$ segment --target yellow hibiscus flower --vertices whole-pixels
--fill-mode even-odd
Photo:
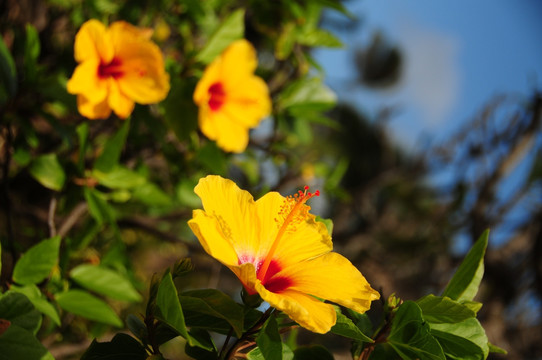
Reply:
[[[262,119],[271,112],[271,101],[266,83],[260,78],[254,75],[257,64],[257,57],[254,47],[246,40],[242,39],[234,42],[229,46],[206,68],[202,77],[196,86],[193,96],[194,101],[199,108],[198,120],[200,128],[204,135],[216,142],[219,147],[226,151],[239,153],[246,149],[249,137],[248,133],[250,128],[256,127]]]
[[[104,119],[110,116],[112,110],[119,118],[127,118],[133,110],[135,103],[146,104],[156,103],[164,99],[169,91],[169,75],[165,72],[163,59],[159,48],[149,40],[152,34],[152,30],[139,28],[122,21],[114,22],[107,28],[100,22],[93,19],[84,23],[75,38],[74,53],[76,60],[79,64],[67,84],[68,93],[77,94],[78,111],[84,116],[90,119]]]
[[[311,194],[307,189],[294,196],[284,197],[273,191],[256,201],[247,191],[242,190],[232,181],[216,176],[209,176],[200,180],[194,191],[202,200],[204,210],[194,210],[193,217],[188,223],[207,253],[232,270],[240,280],[249,294],[258,294],[272,306],[282,311],[303,327],[318,333],[327,333],[336,321],[336,313],[332,305],[318,299],[324,299],[362,313],[369,309],[372,301],[379,298],[379,293],[373,290],[361,273],[344,257],[332,251],[332,241],[325,225],[314,218],[306,201],[319,193]]]

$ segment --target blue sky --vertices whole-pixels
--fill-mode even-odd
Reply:
[[[542,82],[542,3],[535,0],[500,0],[454,1],[352,0],[345,3],[348,9],[363,21],[355,33],[338,33],[346,45],[345,49],[328,49],[316,51],[315,56],[326,71],[326,81],[342,100],[354,103],[361,110],[373,116],[383,105],[397,106],[400,110],[390,123],[390,134],[408,149],[419,149],[420,143],[438,142],[471,118],[492,96],[505,92],[527,93]],[[402,79],[394,88],[382,91],[353,87],[355,74],[353,66],[354,49],[367,44],[372,32],[381,29],[385,36],[400,47],[405,57],[405,66]]]

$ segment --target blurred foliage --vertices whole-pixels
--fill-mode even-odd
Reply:
[[[327,359],[351,346],[352,356],[361,359],[462,358],[485,359],[490,352],[503,352],[490,344],[477,316],[481,305],[473,299],[479,288],[488,238],[485,229],[494,222],[485,220],[472,227],[472,241],[483,233],[440,297],[426,294],[440,292],[457,264],[447,259],[449,240],[457,229],[453,210],[464,209],[462,201],[440,202],[434,190],[425,181],[427,162],[403,152],[387,138],[383,125],[345,105],[336,106],[336,95],[322,82],[324,73],[310,53],[314,47],[342,47],[336,35],[320,26],[324,8],[351,17],[341,3],[331,0],[283,0],[274,2],[219,0],[206,1],[6,0],[0,4],[0,123],[1,198],[0,231],[1,248],[0,351],[17,359],[79,358],[96,360],[107,355],[122,359],[158,359],[180,347],[189,357],[203,359],[241,355],[251,359]],[[386,294],[396,291],[404,300],[393,296],[368,314],[356,314],[337,307],[337,323],[331,332],[349,340],[347,346],[332,335],[332,343],[296,330],[285,316],[238,303],[240,286],[206,257],[186,225],[193,209],[202,206],[192,190],[199,179],[210,173],[232,178],[257,198],[271,189],[289,194],[306,184],[322,188],[321,214],[333,232],[335,246],[361,267],[372,284]],[[92,17],[107,24],[119,20],[154,29],[153,39],[162,49],[172,86],[166,101],[150,106],[137,105],[130,118],[89,121],[78,114],[75,97],[66,92],[66,83],[76,65],[73,55],[74,36],[81,25]],[[256,47],[259,58],[257,73],[268,84],[273,102],[272,114],[251,133],[249,146],[243,154],[226,154],[198,131],[197,109],[191,97],[205,66],[231,42],[244,37]],[[377,35],[369,48],[358,56],[359,80],[370,86],[389,86],[401,76],[401,51]],[[530,184],[536,184],[540,177],[540,160],[531,173]],[[117,333],[111,340],[113,329],[127,327],[135,337]],[[225,339],[236,338],[228,349],[214,344]],[[535,114],[529,131],[536,134],[540,116]],[[479,185],[462,182],[457,191]],[[190,254],[198,271],[185,258]],[[109,340],[89,342],[92,336]],[[540,268],[534,277],[540,282]]]

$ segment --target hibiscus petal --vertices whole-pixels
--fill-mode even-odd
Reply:
[[[100,80],[97,74],[99,63],[99,59],[90,59],[77,66],[72,76],[67,83],[67,91],[72,94],[84,94],[87,101],[93,104],[96,104],[104,101],[108,93],[107,84],[105,81]]]
[[[287,231],[281,238],[273,256],[280,264],[283,267],[322,255],[332,250],[332,245],[331,238],[324,224],[316,221],[314,215],[308,214],[306,220],[295,225],[295,231]],[[277,192],[271,192],[256,201],[256,206],[261,224],[259,236],[262,250],[262,254],[266,254],[269,249],[276,238],[280,224],[275,220],[279,216],[279,212],[284,204],[286,199]]]
[[[225,82],[227,98],[221,110],[237,122],[251,128],[257,126],[263,118],[270,114],[271,110],[271,101],[266,83],[261,78],[254,76],[250,76],[234,87],[230,86]]]
[[[331,301],[361,313],[367,311],[370,307],[372,301],[379,298],[379,293],[371,288],[369,284],[357,268],[353,266],[349,260],[339,254],[331,252],[316,258],[286,267],[275,276],[287,277],[293,284],[287,289],[298,291]]]
[[[83,24],[75,37],[74,52],[75,60],[78,62],[82,62],[88,60],[100,60],[106,63],[110,62],[113,57],[113,47],[106,35],[106,28],[102,23],[95,19],[91,19]]]
[[[188,223],[188,224],[196,236],[207,253],[222,263],[227,266],[238,265],[238,257],[234,245],[231,240],[224,236],[216,217],[209,215],[201,210],[193,210],[193,218]]]
[[[323,302],[311,296],[298,291],[290,290],[284,291],[279,294],[273,293],[266,290],[261,283],[257,282],[255,287],[262,299],[266,301],[272,306],[284,312],[293,320],[303,327],[311,331],[318,333],[327,333],[336,322],[336,312],[332,305]]]
[[[249,136],[249,131],[247,127],[237,122],[222,111],[213,111],[206,107],[200,110],[198,117],[201,130],[208,138],[217,142],[217,145],[225,151],[239,153],[245,150],[248,144]]]
[[[169,75],[165,70],[163,64],[163,57],[157,45],[146,39],[144,32],[126,23],[114,23],[109,30],[115,50],[115,56],[121,64],[121,68],[123,75],[118,77],[117,80],[122,93],[138,103],[143,104],[157,103],[165,98],[169,91]]]
[[[77,104],[80,114],[90,119],[105,119],[109,117],[111,113],[111,109],[108,104],[107,99],[105,99],[98,103],[89,102],[85,95],[81,94],[77,96]]]
[[[252,258],[257,254],[259,246],[259,240],[257,236],[259,232],[259,221],[256,216],[255,207],[252,195],[246,191],[240,189],[233,181],[217,176],[208,176],[200,180],[194,191],[201,198],[205,212],[210,217],[215,218],[215,224],[224,239],[231,243],[239,257]]]
[[[257,57],[256,52],[251,43],[244,39],[240,39],[230,44],[218,58],[213,61],[219,63],[220,69],[220,77],[227,83],[233,86],[239,85],[239,81],[246,77],[247,74],[252,74],[256,70],[257,64]]]
[[[110,85],[109,90],[110,92],[108,100],[109,105],[113,110],[119,118],[125,119],[131,114],[133,110],[135,105],[134,101],[129,98],[123,94],[120,90],[118,85],[116,81],[112,79],[109,79]]]

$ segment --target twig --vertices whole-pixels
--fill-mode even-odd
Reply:
[[[48,223],[50,236],[51,238],[57,235],[55,223],[55,215],[57,203],[57,198],[53,195],[50,202],[49,206],[48,215]]]
[[[58,234],[61,238],[65,237],[72,227],[76,224],[80,217],[84,215],[87,212],[88,206],[86,202],[81,202],[74,208],[63,222],[59,229]]]

